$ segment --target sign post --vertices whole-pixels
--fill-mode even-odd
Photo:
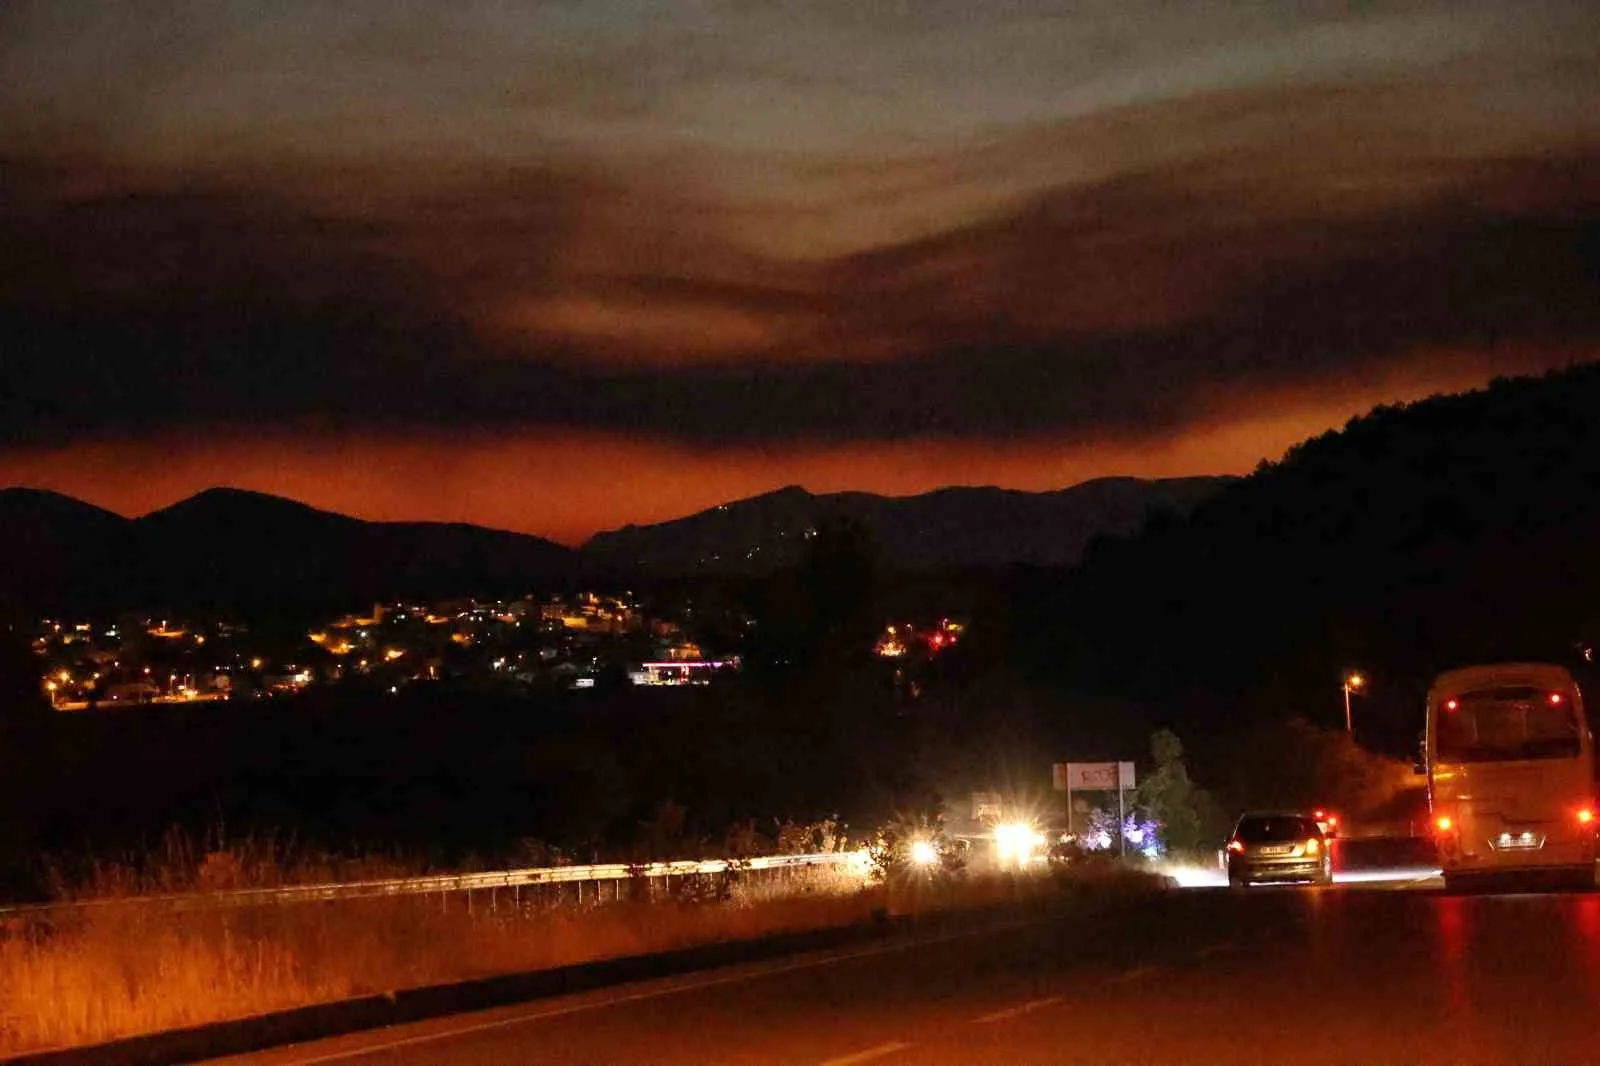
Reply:
[[[1122,811],[1122,763],[1117,762],[1117,853],[1128,859],[1128,835],[1123,830],[1128,822],[1128,816]]]
[[[1069,836],[1073,836],[1073,819],[1072,798],[1069,777],[1069,763],[1054,763],[1052,767],[1052,785],[1054,790],[1065,792],[1067,824],[1067,832]]]
[[[1121,851],[1125,854],[1125,840],[1121,829],[1126,821],[1123,791],[1136,786],[1134,762],[1129,761],[1094,763],[1057,763],[1052,765],[1052,781],[1054,789],[1066,793],[1069,835],[1073,830],[1072,793],[1074,789],[1082,791],[1116,791],[1118,799],[1118,835]]]

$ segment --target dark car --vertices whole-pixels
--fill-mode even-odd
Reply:
[[[1314,817],[1298,812],[1246,812],[1238,820],[1226,846],[1229,885],[1239,886],[1268,882],[1307,882],[1326,885],[1332,881],[1331,852],[1328,839]]]

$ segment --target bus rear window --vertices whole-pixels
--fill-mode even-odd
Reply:
[[[1436,713],[1438,759],[1453,762],[1471,762],[1574,757],[1580,754],[1580,726],[1570,692],[1519,686],[1465,692],[1441,701]]]

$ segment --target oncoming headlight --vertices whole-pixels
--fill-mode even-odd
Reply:
[[[1015,822],[997,825],[994,832],[997,859],[1003,864],[1025,864],[1031,859],[1036,849],[1042,847],[1045,842],[1044,837],[1031,824],[1024,822]]]

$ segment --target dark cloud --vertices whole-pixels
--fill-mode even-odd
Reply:
[[[81,439],[210,426],[236,434],[321,426],[388,431],[547,427],[641,434],[708,445],[903,439],[1148,439],[1426,354],[1502,350],[1505,371],[1600,337],[1600,204],[1592,158],[1578,155],[1471,166],[1432,181],[1428,196],[1360,214],[1318,210],[1314,196],[1288,205],[1252,202],[1257,187],[1164,170],[1047,194],[1021,210],[930,239],[811,265],[762,260],[686,234],[618,189],[582,178],[537,172],[456,192],[310,208],[307,198],[262,191],[262,182],[152,186],[83,166],[0,164],[0,343],[3,347],[0,435],[12,445],[58,445]],[[771,327],[751,351],[630,364],[602,334],[607,321],[668,308],[690,335],[698,319],[733,314]],[[595,301],[598,334],[540,322],[541,306],[578,297]],[[528,307],[511,329],[503,321],[514,304]]]

